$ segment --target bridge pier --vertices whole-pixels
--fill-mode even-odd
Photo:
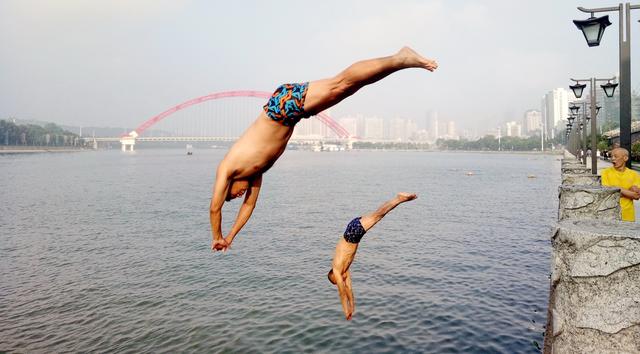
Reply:
[[[134,146],[136,142],[137,133],[134,131],[129,134],[130,135],[125,135],[120,138],[122,152],[127,151],[127,147],[129,147],[129,151],[134,151]]]
[[[126,151],[127,151],[127,147],[129,147],[129,151],[134,151],[134,147],[135,143],[133,144],[128,144],[121,142],[121,148],[123,152]]]

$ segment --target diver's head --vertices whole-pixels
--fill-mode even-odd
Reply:
[[[225,197],[226,201],[229,201],[233,199],[238,198],[245,194],[249,187],[249,180],[245,179],[239,179],[237,180],[233,180],[228,190],[227,196]]]
[[[334,285],[336,285],[336,282],[335,277],[333,273],[333,269],[332,269],[328,272],[327,276],[330,282]]]

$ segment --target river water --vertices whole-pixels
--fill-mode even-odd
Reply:
[[[253,216],[226,254],[211,254],[208,209],[216,166],[226,151],[198,149],[189,157],[183,149],[146,150],[129,153],[114,151],[21,155],[0,155],[0,352],[201,352],[358,353],[537,352],[536,343],[541,346],[549,284],[550,236],[557,217],[557,188],[560,182],[560,163],[555,155],[358,151],[330,153],[287,151],[264,178],[260,199]],[[417,192],[419,199],[396,208],[364,237],[352,269],[357,308],[352,321],[344,321],[336,289],[326,279],[335,245],[351,218],[372,210],[399,191]],[[224,208],[223,222],[227,231],[239,204],[237,200]]]

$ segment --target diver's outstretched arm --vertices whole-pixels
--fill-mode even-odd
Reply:
[[[349,294],[349,288],[347,288],[344,277],[343,279],[340,269],[334,268],[333,271],[333,275],[334,275],[338,292],[342,305],[343,311],[347,320],[350,320],[352,317],[352,308],[349,302],[349,298],[352,297],[352,294]]]

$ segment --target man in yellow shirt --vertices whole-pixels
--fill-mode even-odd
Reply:
[[[633,201],[640,199],[640,174],[626,167],[625,165],[629,158],[629,152],[623,148],[616,148],[611,151],[611,161],[613,166],[603,170],[601,174],[603,186],[617,187],[621,189],[620,204],[621,208],[622,220],[633,222],[635,221],[635,215]]]

